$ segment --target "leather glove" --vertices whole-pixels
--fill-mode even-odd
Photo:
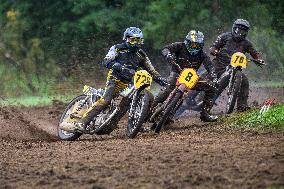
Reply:
[[[114,65],[113,63],[112,69],[120,72],[121,70],[122,72],[122,65],[119,63],[115,63]]]
[[[258,59],[257,61],[259,65],[265,65],[265,61],[262,59]]]
[[[175,59],[173,55],[169,53],[169,54],[166,55],[166,57],[167,61],[172,62],[170,61],[175,61]]]
[[[166,79],[162,77],[158,77],[154,79],[156,83],[157,82],[159,85],[164,86],[168,85],[167,79]]]
[[[214,56],[216,56],[218,54],[218,50],[216,48],[212,47],[210,49],[210,54]]]
[[[181,67],[176,63],[175,58],[172,54],[168,54],[166,57],[167,61],[172,65],[177,66],[175,67],[179,70],[177,71],[182,71]]]

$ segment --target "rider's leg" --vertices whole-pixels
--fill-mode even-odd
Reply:
[[[217,120],[219,118],[216,116],[214,116],[210,114],[210,110],[212,109],[213,105],[213,99],[217,89],[213,86],[211,85],[207,82],[198,82],[194,88],[192,90],[205,91],[205,95],[203,101],[203,105],[202,110],[200,114],[200,119],[203,121],[208,122],[212,122]]]
[[[162,102],[166,100],[169,95],[173,90],[175,87],[176,80],[179,75],[178,73],[172,72],[171,71],[170,75],[167,80],[168,80],[169,85],[162,89],[157,95],[154,99],[152,104],[152,108],[153,107],[157,106],[157,104]]]
[[[112,99],[116,96],[117,93],[116,88],[116,81],[115,79],[111,77],[112,78],[108,78],[106,85],[105,92],[102,99],[98,100],[91,108],[89,108],[83,117],[78,125],[78,129],[84,130],[86,127],[93,119],[95,117],[105,108],[110,104]]]
[[[213,102],[215,102],[219,97],[228,85],[229,83],[230,75],[226,72],[224,72],[220,77],[218,80],[218,88],[215,95],[213,99]]]
[[[240,111],[244,111],[248,109],[249,109],[248,103],[247,102],[249,95],[249,82],[247,77],[243,72],[242,75],[242,82],[241,87],[237,101],[237,110]]]

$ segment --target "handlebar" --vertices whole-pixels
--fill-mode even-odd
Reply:
[[[254,62],[257,66],[261,67],[267,65],[265,63],[258,60],[259,59],[248,58],[248,62]]]

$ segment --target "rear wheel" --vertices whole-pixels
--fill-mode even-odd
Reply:
[[[152,95],[149,91],[145,90],[141,92],[140,92],[136,98],[132,100],[131,104],[131,108],[130,108],[128,124],[126,133],[129,138],[133,138],[137,135],[141,128],[144,122],[148,115],[150,108],[151,95]]]
[[[115,128],[118,121],[116,121],[117,119],[119,120],[117,116],[118,115],[117,111],[118,111],[116,107],[109,106],[99,114],[96,118],[94,122],[95,127],[94,131],[97,135],[101,135],[110,134],[114,129]]]
[[[231,89],[229,89],[228,96],[228,100],[227,104],[226,109],[227,114],[229,114],[233,112],[235,104],[236,104],[237,97],[239,96],[240,88],[241,90],[242,78],[242,72],[238,70],[237,70],[233,79],[233,83],[231,87]]]
[[[101,135],[110,134],[113,130],[117,128],[118,123],[123,116],[124,116],[127,111],[129,106],[129,102],[127,97],[125,98],[123,98],[118,105],[114,102],[104,110],[98,115],[95,121],[95,132],[97,135]],[[116,99],[114,99],[114,101],[118,100]]]
[[[58,136],[61,138],[59,139],[71,141],[78,139],[82,134],[83,133],[75,132],[69,132],[64,130],[60,128],[60,124],[64,123],[62,122],[74,123],[78,121],[78,119],[69,117],[73,112],[74,114],[73,109],[76,108],[79,104],[79,103],[83,101],[86,97],[85,95],[80,95],[82,96],[78,96],[71,101],[67,106],[63,113],[62,114],[60,118],[59,124],[57,128]],[[85,107],[85,109],[88,108],[84,106],[82,109],[83,112]]]
[[[177,91],[175,95],[172,99],[170,103],[169,103],[167,107],[165,107],[165,108],[162,115],[156,125],[155,130],[156,133],[159,133],[162,127],[168,119],[173,112],[174,114],[173,110],[175,110],[177,105],[183,94],[181,91]]]

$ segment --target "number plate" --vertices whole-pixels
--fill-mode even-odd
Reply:
[[[245,54],[244,54],[240,52],[236,52],[238,53],[234,53],[231,58],[231,64],[233,67],[237,67],[246,68],[247,64],[247,60]]]
[[[149,91],[152,82],[152,78],[150,74],[145,70],[142,70],[135,72],[134,79],[134,83],[135,89],[137,89],[146,84],[150,85],[145,89],[148,89]]]
[[[198,76],[196,71],[194,69],[190,68],[187,68],[183,70],[180,75],[177,81],[178,86],[180,84],[185,84],[185,86],[189,89],[193,88],[196,84],[199,78],[199,76]]]

